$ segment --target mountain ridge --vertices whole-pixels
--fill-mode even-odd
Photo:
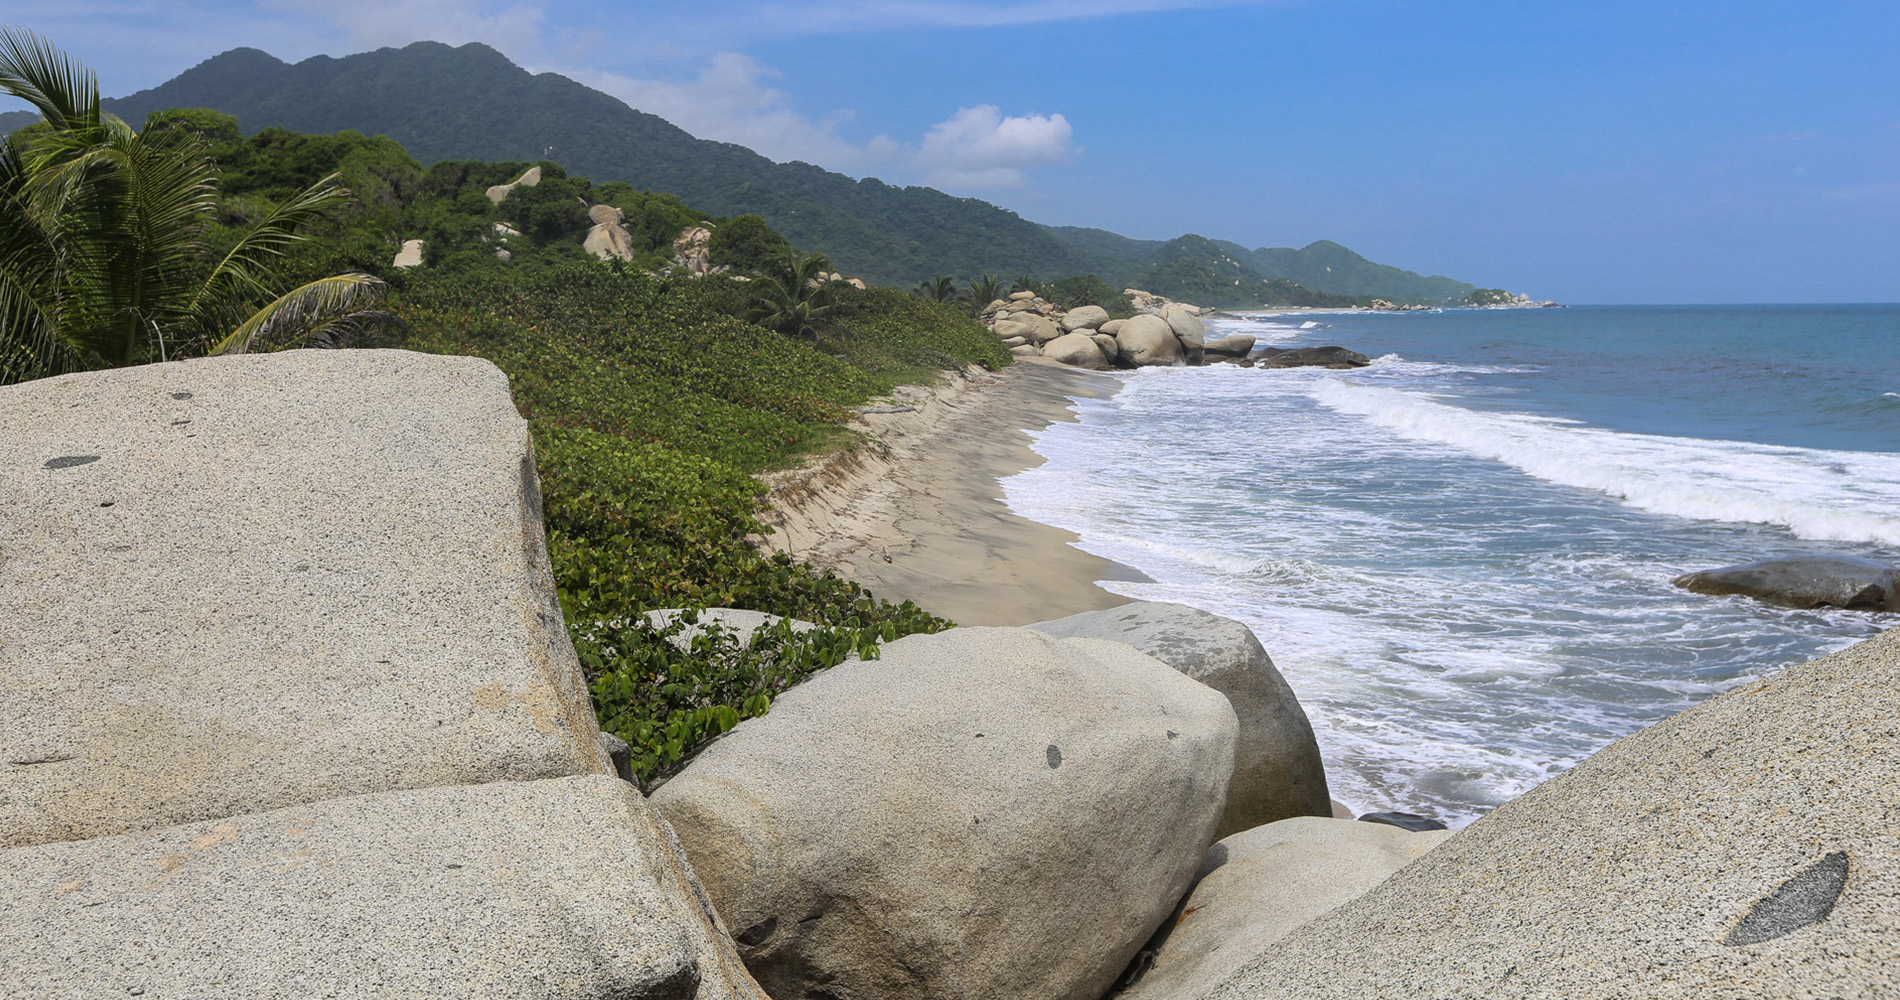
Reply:
[[[136,124],[151,112],[180,107],[210,107],[236,116],[247,135],[272,127],[323,135],[348,129],[394,139],[425,165],[439,160],[530,161],[554,159],[571,173],[671,193],[714,215],[758,214],[797,245],[826,249],[837,267],[878,283],[908,285],[938,274],[1057,277],[1094,273],[1117,285],[1160,277],[1163,263],[1177,286],[1151,289],[1176,296],[1190,287],[1232,292],[1217,305],[1258,305],[1255,282],[1291,282],[1324,295],[1439,302],[1460,297],[1477,286],[1377,264],[1335,243],[1320,241],[1303,248],[1247,248],[1190,234],[1171,240],[1140,240],[1096,228],[1045,226],[977,198],[961,198],[924,186],[896,186],[875,178],[854,179],[799,160],[780,164],[740,145],[696,138],[671,123],[556,73],[531,74],[488,45],[417,42],[403,47],[289,63],[256,48],[240,47],[212,57],[154,88],[104,102],[107,109]],[[0,116],[0,128],[17,127],[38,117],[23,111]],[[1224,256],[1241,265],[1238,283],[1223,282]]]

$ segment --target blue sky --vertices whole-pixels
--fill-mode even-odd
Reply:
[[[706,137],[741,142],[771,156],[982,197],[1040,222],[1101,227],[1148,239],[1194,232],[1260,247],[1334,239],[1382,262],[1576,303],[1900,301],[1900,5],[1885,3],[1434,2],[1394,0],[995,0],[774,2],[734,0],[600,4],[534,0],[15,0],[0,18],[40,31],[96,69],[108,96],[150,87],[227,48],[249,44],[290,60],[429,39],[488,42],[528,68],[567,74]]]

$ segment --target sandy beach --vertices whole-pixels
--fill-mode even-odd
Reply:
[[[851,424],[863,437],[855,445],[771,478],[773,510],[763,519],[777,530],[761,543],[857,580],[881,598],[914,601],[927,610],[966,625],[1018,625],[1127,603],[1094,584],[1101,580],[1144,579],[1137,571],[1073,548],[1075,534],[1012,514],[1002,501],[999,480],[1041,463],[1024,431],[1074,419],[1072,397],[1107,397],[1120,388],[1118,379],[1049,363],[1027,362],[993,373],[972,367],[932,387],[905,387],[888,403],[866,408],[900,411],[863,413]]]

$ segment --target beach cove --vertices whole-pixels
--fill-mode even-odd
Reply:
[[[1882,367],[1848,361],[1889,349],[1890,310],[1469,310],[1432,314],[1301,313],[1213,319],[1209,334],[1244,332],[1277,347],[1338,343],[1378,359],[1363,371],[1255,371],[1228,365],[1098,374],[1020,364],[989,381],[960,383],[955,413],[981,412],[993,461],[974,461],[972,448],[929,447],[938,426],[929,411],[861,417],[861,421],[907,421],[868,491],[821,492],[828,498],[882,496],[883,508],[851,500],[857,519],[816,545],[812,527],[782,535],[799,554],[856,553],[836,562],[881,595],[933,606],[994,587],[995,601],[943,612],[967,624],[1022,624],[1130,599],[1182,602],[1249,623],[1312,715],[1335,796],[1359,810],[1406,809],[1462,825],[1574,764],[1603,745],[1736,686],[1874,634],[1886,616],[1822,609],[1803,611],[1683,593],[1668,582],[1682,571],[1810,551],[1896,560],[1885,499],[1895,491],[1892,455],[1871,449],[1900,408],[1877,382]],[[1846,316],[1840,356],[1749,363],[1802,323],[1837,324]],[[959,544],[899,544],[890,563],[851,536],[885,539],[902,512],[905,533]],[[1691,397],[1668,407],[1666,355],[1714,373],[1686,379]],[[1642,339],[1655,357],[1620,366],[1602,360]],[[781,507],[822,524],[809,499],[779,493]],[[1041,392],[990,396],[1024,374]],[[1846,493],[1830,484],[1846,462],[1859,479]],[[1670,324],[1688,321],[1692,336],[1669,345]],[[924,503],[891,501],[895,484]],[[1620,323],[1628,342],[1603,339]]]

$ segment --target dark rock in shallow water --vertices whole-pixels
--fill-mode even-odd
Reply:
[[[1266,348],[1254,358],[1258,367],[1270,368],[1319,367],[1342,369],[1364,367],[1370,364],[1370,359],[1365,355],[1337,346],[1315,347],[1291,349]]]
[[[1208,356],[1220,355],[1222,359],[1229,357],[1244,357],[1254,349],[1256,338],[1252,335],[1240,334],[1203,342],[1204,354]]]
[[[1388,825],[1415,832],[1422,832],[1449,829],[1442,822],[1413,814],[1401,812],[1376,812],[1359,816],[1358,821]]]
[[[1687,574],[1675,579],[1673,584],[1696,593],[1712,595],[1746,595],[1769,603],[1798,608],[1829,606],[1862,610],[1900,612],[1900,570],[1871,560],[1852,557],[1816,556],[1775,559]]]

